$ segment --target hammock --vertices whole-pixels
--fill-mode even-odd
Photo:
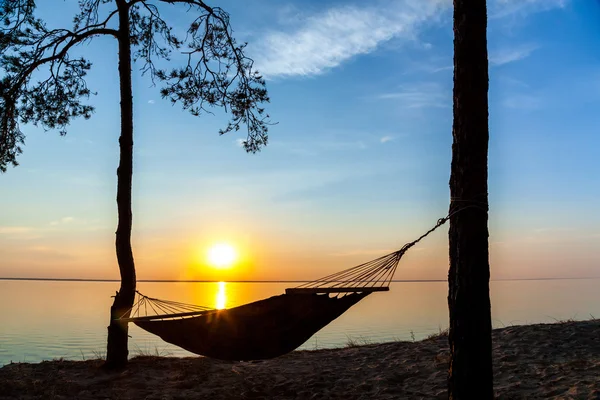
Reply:
[[[439,220],[435,226],[415,241],[406,244],[399,250],[376,259],[297,287],[287,289],[284,294],[232,308],[221,310],[147,297],[138,292],[138,302],[119,319],[124,323],[132,322],[141,328],[160,337],[165,341],[197,354],[223,360],[245,361],[273,358],[287,353],[299,347],[318,331],[338,317],[355,304],[375,291],[388,291],[399,261],[408,249],[446,222],[447,217]]]

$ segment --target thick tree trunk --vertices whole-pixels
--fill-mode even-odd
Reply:
[[[485,0],[454,0],[454,109],[452,160],[450,184],[451,201],[450,212],[461,210],[450,218],[449,240],[450,248],[449,292],[448,300],[450,317],[449,341],[451,354],[448,385],[450,399],[476,399],[481,400],[493,398],[493,383],[491,349],[491,307],[489,293],[488,215],[487,211],[488,197],[487,190],[488,122],[488,69],[486,32],[487,21]]]
[[[121,278],[121,286],[115,297],[111,310],[111,318],[108,333],[107,353],[106,366],[110,368],[121,368],[126,365],[128,357],[128,324],[120,322],[116,319],[129,311],[134,302],[136,286],[136,275],[131,243],[132,216],[131,205],[133,154],[133,111],[130,36],[129,13],[128,6],[124,0],[117,0],[119,15],[119,63],[118,67],[120,83],[121,111],[120,163],[117,172],[117,194],[118,224],[116,234],[116,252]]]

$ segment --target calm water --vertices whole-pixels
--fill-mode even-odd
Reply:
[[[34,362],[61,357],[72,359],[94,358],[104,353],[109,308],[119,283],[104,282],[4,281],[0,281],[0,366],[10,362]],[[392,284],[390,292],[373,293],[307,341],[301,348],[308,349],[346,346],[349,340],[365,342],[379,342],[383,341],[420,339],[447,327],[447,284],[443,282],[405,282]],[[589,319],[592,315],[600,317],[600,279],[582,280],[510,281],[496,281],[491,283],[492,315],[495,327],[540,322],[552,322],[558,319]],[[138,289],[148,296],[213,307],[224,306],[228,308],[281,293],[294,284],[272,283],[139,283]],[[143,352],[163,355],[184,356],[190,354],[132,325],[130,329],[132,354]]]

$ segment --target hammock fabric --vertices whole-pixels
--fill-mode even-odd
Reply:
[[[367,295],[366,292],[352,294],[338,298],[331,298],[325,294],[285,294],[277,296],[229,309],[207,311],[192,318],[160,320],[139,320],[133,322],[143,329],[160,337],[165,341],[197,354],[224,360],[253,360],[273,358],[288,353],[301,345],[313,335]]]
[[[445,222],[446,218],[439,220],[437,225],[418,239],[405,245],[402,249],[371,261],[295,288],[288,288],[284,294],[229,309],[220,310],[152,298],[139,294],[139,299],[132,309],[120,318],[123,323],[132,322],[141,328],[160,337],[165,341],[197,354],[219,359],[241,361],[273,358],[287,353],[299,347],[313,335],[372,292],[389,290],[389,286],[401,258],[407,250]]]

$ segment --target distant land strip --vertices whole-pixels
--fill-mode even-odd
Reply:
[[[97,279],[75,278],[41,278],[19,277],[0,277],[0,280],[19,281],[55,281],[78,282],[120,282],[120,279]],[[217,280],[165,280],[157,279],[159,280],[138,279],[137,283],[218,283],[223,281]],[[227,283],[305,283],[314,282],[314,280],[226,280]],[[447,280],[443,280],[393,280],[390,282],[444,282]],[[329,281],[332,282],[344,282],[342,281]]]
[[[0,281],[46,281],[69,282],[120,282],[120,279],[98,279],[76,278],[46,278],[24,277],[0,277]],[[490,279],[490,281],[542,281],[565,280],[577,280],[600,279],[600,277],[539,277],[537,278],[512,278]],[[222,282],[233,283],[305,283],[314,282],[314,280],[228,280]],[[223,281],[215,280],[160,280],[138,279],[137,283],[218,283]],[[391,283],[408,283],[431,282],[447,282],[447,279],[410,279],[408,280],[392,280]],[[340,281],[330,281],[333,282],[342,282]]]

